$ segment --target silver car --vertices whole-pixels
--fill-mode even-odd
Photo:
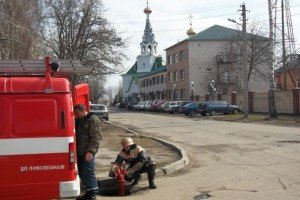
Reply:
[[[109,118],[109,114],[108,110],[106,106],[102,104],[90,104],[90,113],[91,113],[97,116],[98,118],[107,120],[108,122]]]

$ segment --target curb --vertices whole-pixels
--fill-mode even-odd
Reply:
[[[104,123],[108,123],[118,127],[122,128],[127,131],[127,132],[132,134],[137,137],[142,137],[152,139],[157,141],[170,148],[180,155],[181,159],[162,168],[156,170],[157,175],[167,175],[171,173],[173,173],[185,167],[189,164],[189,159],[185,150],[181,147],[173,143],[154,137],[142,135],[140,135],[136,132],[125,127],[111,122],[107,122],[107,121]]]

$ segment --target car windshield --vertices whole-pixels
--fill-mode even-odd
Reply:
[[[104,106],[98,105],[100,106],[96,105],[98,106],[94,105],[92,105],[89,107],[93,110],[105,110],[105,106]]]

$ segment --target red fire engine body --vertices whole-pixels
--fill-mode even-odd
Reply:
[[[53,72],[48,57],[45,61],[38,61],[21,63],[0,61],[0,175],[0,199],[18,200],[33,199],[44,200],[78,196],[80,192],[80,187],[76,163],[76,148],[73,105],[77,103],[83,103],[88,105],[88,86],[85,84],[77,85],[71,94],[70,81],[66,78],[55,78],[50,76]],[[61,66],[62,70],[60,73],[63,76],[73,73],[77,73],[73,64],[68,61]],[[44,69],[44,76],[39,75]]]

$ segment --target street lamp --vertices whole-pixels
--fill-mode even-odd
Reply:
[[[173,87],[173,99],[175,102],[176,98],[176,93],[175,95],[176,89],[176,84],[174,84]]]
[[[194,82],[191,82],[191,101],[195,100],[194,99]]]
[[[212,98],[212,102],[213,101],[216,99],[214,98],[216,91],[215,82],[216,81],[212,80],[209,86],[210,93]]]

